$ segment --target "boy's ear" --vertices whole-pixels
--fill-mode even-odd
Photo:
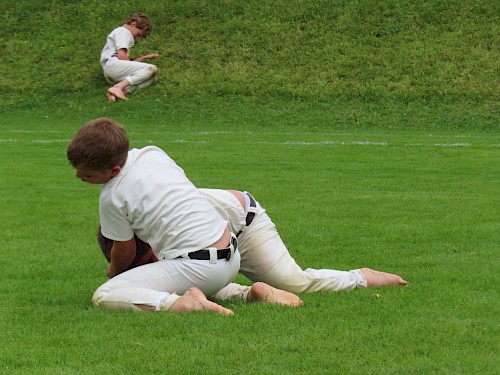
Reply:
[[[111,173],[112,177],[116,177],[119,173],[121,171],[121,167],[118,165],[115,166],[111,169]]]

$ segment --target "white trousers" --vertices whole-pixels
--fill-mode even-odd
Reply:
[[[120,274],[107,281],[94,292],[93,302],[96,307],[102,307],[110,309],[138,309],[137,305],[144,305],[160,309],[168,309],[178,296],[182,295],[191,287],[198,287],[207,297],[211,297],[233,280],[238,272],[240,261],[240,255],[237,250],[228,261],[223,259],[214,261],[182,259],[162,260],[135,268]]]
[[[260,204],[257,202],[256,214],[251,225],[244,228],[238,238],[238,249],[241,255],[240,272],[252,281],[262,281],[274,287],[296,293],[303,292],[336,291],[348,290],[360,287],[367,287],[366,280],[359,270],[341,271],[330,269],[314,269],[310,268],[303,270],[296,262],[289,252],[278,233],[274,224]],[[245,298],[250,287],[231,283],[213,297],[220,300],[239,299]],[[238,201],[234,199],[234,204],[240,207],[242,217],[238,220],[233,217],[230,223],[244,222],[245,212]],[[239,228],[231,228],[234,233],[238,233]],[[226,203],[225,212],[229,211]],[[228,195],[227,200],[232,199]]]
[[[131,84],[125,90],[129,92],[136,88],[142,88],[151,85],[156,82],[157,67],[151,64],[135,61],[121,60],[117,58],[110,58],[103,67],[103,73],[108,83],[113,84],[126,80]]]

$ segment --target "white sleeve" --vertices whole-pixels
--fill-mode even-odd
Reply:
[[[112,240],[121,241],[127,241],[134,237],[134,231],[128,219],[126,209],[126,205],[122,204],[115,204],[116,200],[112,199],[103,189],[99,201],[99,209],[101,229],[103,236]]]

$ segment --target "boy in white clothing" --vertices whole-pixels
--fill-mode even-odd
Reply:
[[[208,189],[199,189],[221,216],[229,222],[229,229],[238,236],[238,250],[241,256],[240,267],[240,272],[253,282],[264,282],[271,286],[294,293],[303,292],[336,291],[349,290],[357,288],[406,285],[406,281],[397,275],[365,268],[343,271],[339,271],[331,269],[309,269],[303,270],[296,262],[281,239],[273,222],[259,203],[249,193],[232,190]],[[250,287],[231,283],[213,296],[215,300],[248,299]],[[150,246],[136,237],[137,247],[141,250],[134,261],[129,267],[133,268],[156,260]],[[105,256],[109,261],[109,253],[113,243],[98,230],[97,234],[98,242]]]
[[[114,241],[111,251],[107,275],[110,279],[95,292],[93,299],[95,305],[110,308],[124,308],[146,310],[169,310],[175,312],[206,310],[226,314],[233,314],[230,310],[207,300],[205,296],[212,296],[233,280],[239,269],[240,255],[237,249],[236,236],[227,229],[227,223],[210,204],[204,195],[192,184],[178,165],[160,149],[153,146],[128,151],[129,142],[123,126],[110,119],[103,118],[90,121],[81,128],[69,144],[67,153],[68,159],[76,171],[76,177],[88,183],[103,185],[99,200],[99,212],[103,235]],[[137,248],[133,233],[154,246],[158,261],[125,272],[135,257]],[[277,297],[266,301],[296,306],[301,304],[300,299],[293,294],[258,285],[256,289],[261,292],[272,291]]]
[[[104,76],[108,83],[113,84],[107,91],[106,96],[110,102],[116,102],[117,99],[128,100],[126,94],[138,87],[146,87],[156,82],[157,66],[142,62],[148,59],[153,59],[159,56],[155,53],[141,56],[132,61],[129,56],[131,48],[138,39],[147,37],[152,32],[152,27],[149,19],[144,13],[136,13],[131,16],[123,25],[115,29],[107,36],[106,43],[101,53],[100,62],[103,70]]]

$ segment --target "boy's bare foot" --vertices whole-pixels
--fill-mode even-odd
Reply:
[[[216,313],[226,315],[233,315],[234,313],[230,310],[223,307],[215,303],[208,300],[201,290],[193,287],[189,289],[173,303],[169,310],[170,311],[176,313],[185,313],[199,311],[215,312]]]
[[[110,93],[109,90],[106,92],[106,96],[109,102],[114,103],[115,103],[117,99],[116,96]]]
[[[303,301],[299,297],[292,293],[272,287],[269,285],[262,282],[255,282],[252,286],[248,295],[247,299],[249,302],[262,301],[260,302],[273,303],[283,305],[296,307],[297,306],[303,305]]]
[[[360,271],[366,279],[367,283],[367,287],[395,286],[404,286],[408,284],[404,279],[397,275],[383,272],[377,271],[367,268],[361,268]]]
[[[116,99],[128,100],[128,99],[125,95],[124,91],[120,87],[115,85],[115,86],[110,87],[107,91],[107,95],[109,100],[109,97],[114,96],[116,102]]]

